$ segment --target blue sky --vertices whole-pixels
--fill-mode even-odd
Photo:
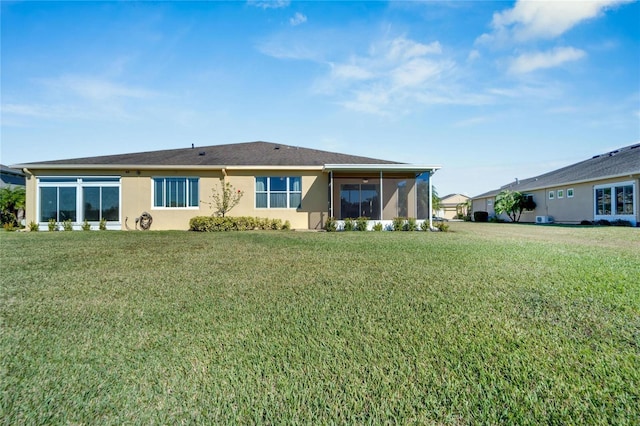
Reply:
[[[433,180],[439,194],[460,193],[475,196],[517,178],[531,177],[640,140],[640,3],[627,1],[511,2],[470,1],[312,2],[282,1],[206,2],[1,2],[1,161],[4,165],[49,160],[260,140],[412,163],[442,165]]]

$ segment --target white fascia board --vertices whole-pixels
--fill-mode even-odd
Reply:
[[[125,164],[98,164],[43,164],[32,163],[28,164],[19,164],[14,166],[21,169],[44,170],[85,170],[89,169],[100,170],[112,170],[116,169],[135,170],[220,170],[226,167],[222,165],[147,165]]]
[[[288,171],[297,170],[322,171],[323,167],[321,166],[301,166],[289,165],[285,166],[277,165],[268,165],[252,166],[226,166],[226,170],[240,170],[244,171],[249,170],[257,170],[261,171],[266,170],[283,170]]]
[[[332,171],[377,171],[400,172],[421,172],[430,171],[434,172],[442,167],[438,165],[405,164],[325,164],[323,170],[327,172]]]

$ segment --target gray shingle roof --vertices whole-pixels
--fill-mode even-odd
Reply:
[[[274,143],[257,141],[252,142],[155,151],[116,155],[79,158],[63,160],[47,161],[27,164],[23,166],[37,165],[53,165],[57,166],[66,165],[111,165],[168,166],[320,166],[326,164],[402,164],[396,162],[365,157],[337,153]]]
[[[472,198],[482,198],[494,196],[504,189],[508,189],[521,192],[574,183],[599,180],[607,178],[635,174],[640,174],[640,143],[595,156],[589,159],[534,177],[512,182],[497,189],[478,195]]]

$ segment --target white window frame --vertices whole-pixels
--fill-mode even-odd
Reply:
[[[255,176],[254,181],[254,208],[262,210],[265,209],[298,209],[302,203],[302,176],[286,176],[280,175],[278,176]],[[286,199],[287,203],[286,207],[271,207],[271,179],[275,178],[286,178]],[[266,194],[267,206],[265,207],[259,207],[257,204],[257,193]],[[261,179],[266,177],[267,181],[267,186],[265,191],[258,191],[257,186],[257,179]],[[290,179],[300,179],[300,191],[292,191],[290,188]],[[295,206],[291,206],[291,194],[300,194],[300,205]],[[283,191],[277,191],[273,193],[283,194]]]
[[[574,196],[574,188],[571,188],[567,189],[567,198],[573,198]]]
[[[555,199],[555,191],[549,191],[548,194],[548,199],[551,200]]]
[[[593,197],[592,202],[594,214],[594,220],[602,220],[602,219],[611,221],[618,220],[625,220],[631,222],[634,226],[636,223],[636,217],[638,206],[638,190],[636,181],[623,181],[597,185],[593,186]],[[615,190],[618,187],[622,187],[624,186],[632,186],[633,204],[631,214],[618,214],[616,210],[617,206]],[[607,189],[608,187],[611,191],[611,215],[597,215],[596,196],[597,189]]]
[[[564,191],[563,189],[559,189],[558,191],[557,189],[557,198],[559,199],[563,199],[564,197]]]
[[[105,175],[96,176],[92,175],[74,176],[65,175],[63,176],[38,176],[36,182],[36,215],[38,223],[42,227],[46,227],[49,223],[40,221],[41,207],[41,193],[40,189],[48,187],[61,188],[63,187],[76,189],[76,221],[72,223],[73,229],[79,230],[84,222],[83,195],[83,188],[88,187],[118,187],[118,221],[107,221],[107,229],[121,229],[122,201],[121,176]],[[100,223],[97,221],[88,221],[93,225]]]
[[[153,176],[151,180],[151,210],[198,210],[200,207],[200,178],[196,176]],[[186,206],[166,206],[167,202],[166,197],[166,185],[167,179],[185,179],[185,196]],[[196,180],[198,188],[197,201],[197,205],[193,206],[189,204],[191,198],[189,180]],[[162,206],[155,206],[156,179],[163,179],[162,192]]]

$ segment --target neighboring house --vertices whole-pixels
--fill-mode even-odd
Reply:
[[[440,208],[436,214],[436,216],[444,218],[449,220],[454,219],[460,214],[464,215],[466,213],[466,209],[461,205],[469,200],[468,196],[461,194],[448,194],[440,199]]]
[[[228,182],[245,194],[229,216],[253,216],[288,220],[294,229],[321,229],[329,217],[340,219],[364,216],[376,221],[390,221],[397,216],[428,218],[431,183],[430,177],[440,167],[401,163],[266,142],[244,143],[188,148],[22,164],[17,166],[27,172],[27,205],[26,220],[44,225],[52,218],[60,222],[71,219],[76,229],[86,220],[95,225],[102,219],[106,220],[108,229],[134,228],[134,220],[144,212],[150,213],[153,219],[152,230],[187,229],[193,216],[209,215],[215,213],[209,204],[213,191],[219,191],[223,182]]]
[[[18,169],[10,168],[4,165],[0,165],[0,188],[8,187],[25,186],[25,175],[22,171]]]
[[[590,221],[606,220],[610,221],[625,220],[637,225],[640,221],[639,189],[640,185],[640,144],[635,144],[593,157],[584,161],[528,179],[518,180],[495,190],[473,197],[473,211],[487,211],[490,216],[495,214],[494,205],[496,196],[504,189],[521,192],[532,197],[537,206],[534,210],[522,212],[521,222],[544,223],[554,222],[572,224],[577,224],[585,220]]]

